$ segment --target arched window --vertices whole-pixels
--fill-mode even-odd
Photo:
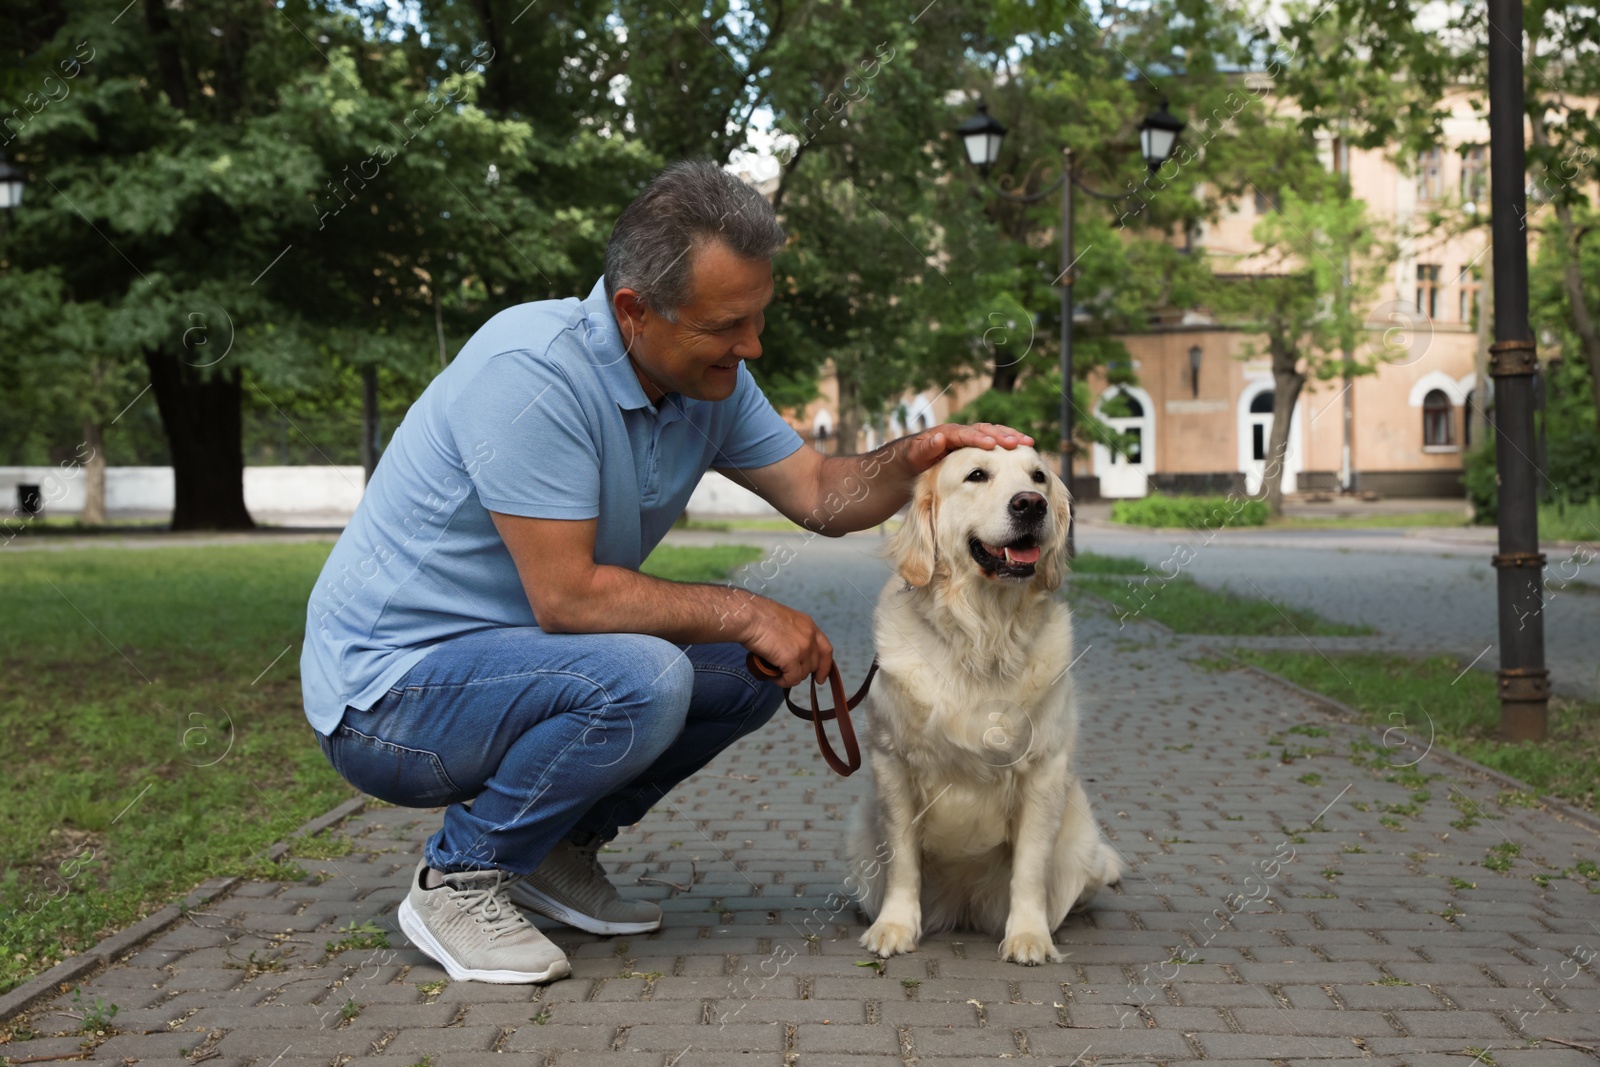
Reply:
[[[1425,394],[1423,405],[1423,447],[1446,447],[1454,444],[1453,425],[1453,407],[1448,397],[1442,390],[1434,389]]]
[[[1266,419],[1254,418],[1250,420],[1251,442],[1251,459],[1258,461],[1264,461],[1266,457],[1275,394],[1273,390],[1264,390],[1252,398],[1248,412],[1253,416],[1267,415]]]

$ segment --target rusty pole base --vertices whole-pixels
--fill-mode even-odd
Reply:
[[[1549,686],[1548,670],[1542,667],[1510,669],[1497,672],[1501,705],[1500,729],[1495,733],[1498,738],[1511,742],[1545,740],[1547,733]]]

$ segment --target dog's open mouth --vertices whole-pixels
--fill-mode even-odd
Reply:
[[[975,537],[970,540],[969,545],[972,556],[984,572],[991,577],[1020,578],[1033,577],[1040,554],[1040,548],[1032,537],[1028,536],[1002,546],[988,544]]]

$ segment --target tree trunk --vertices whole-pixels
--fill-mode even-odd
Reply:
[[[102,426],[95,418],[86,418],[84,422],[84,446],[88,451],[83,460],[85,480],[85,504],[79,520],[84,524],[97,526],[106,523],[105,498],[105,465]]]
[[[1013,393],[1018,375],[1018,361],[996,361],[992,363],[993,369],[991,388],[1002,393]]]
[[[255,525],[244,503],[241,399],[243,386],[237,368],[204,373],[166,352],[146,350],[145,357],[174,468],[175,504],[171,526],[173,530],[245,530]]]
[[[857,388],[852,374],[835,359],[835,373],[838,393],[837,454],[842,455],[857,454],[860,450],[860,435],[863,424],[862,413],[859,406]]]
[[[1272,360],[1274,387],[1273,417],[1263,476],[1263,486],[1270,516],[1277,517],[1282,514],[1283,477],[1286,464],[1293,413],[1306,378],[1298,369],[1298,351],[1282,337],[1269,337]]]

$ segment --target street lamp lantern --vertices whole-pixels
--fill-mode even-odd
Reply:
[[[25,171],[6,161],[3,152],[0,152],[0,209],[10,210],[20,205],[26,182]]]
[[[1146,117],[1140,125],[1140,138],[1141,150],[1150,171],[1154,173],[1171,157],[1177,137],[1185,127],[1186,123],[1167,111],[1168,101],[1163,99],[1158,109]]]
[[[1067,488],[1070,512],[1074,486],[1073,466],[1074,429],[1072,389],[1075,379],[1073,362],[1074,274],[1077,258],[1074,252],[1074,193],[1077,189],[1096,199],[1115,202],[1140,194],[1138,190],[1117,194],[1100,193],[1080,181],[1075,174],[1073,149],[1068,145],[1061,146],[1061,173],[1055,181],[1030,193],[1015,193],[996,188],[994,194],[1007,201],[1022,204],[1037,204],[1061,190],[1060,271],[1056,278],[1060,293],[1061,366],[1060,439],[1061,480]],[[986,105],[980,104],[977,113],[960,124],[955,131],[962,139],[969,161],[985,178],[998,157],[1006,128],[988,114]],[[1146,117],[1140,126],[1141,149],[1147,164],[1153,172],[1170,158],[1177,137],[1186,124],[1168,112],[1165,99],[1158,110]],[[1191,352],[1192,374],[1198,383],[1198,346]],[[1068,559],[1074,555],[1074,535],[1069,521],[1067,545]]]
[[[978,113],[961,123],[955,132],[962,138],[970,162],[985,175],[998,158],[1002,141],[1008,129],[988,114],[988,105],[979,103]]]

